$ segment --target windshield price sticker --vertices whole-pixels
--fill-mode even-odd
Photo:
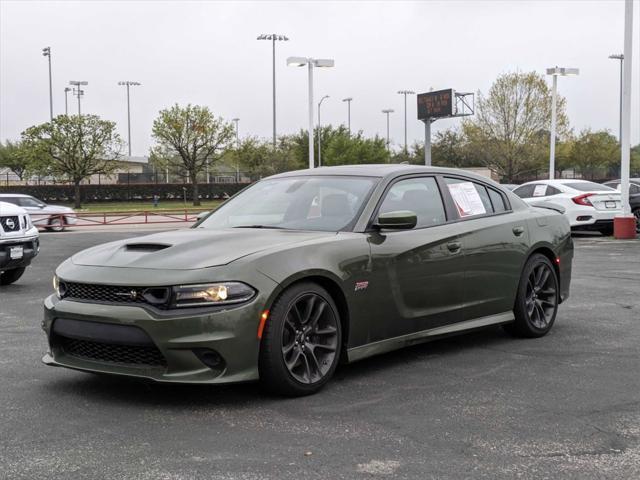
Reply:
[[[459,213],[461,217],[486,214],[486,210],[482,201],[475,187],[472,182],[462,182],[447,185],[453,198]]]
[[[545,196],[547,187],[547,185],[542,184],[544,185],[536,185],[534,189],[533,195],[534,197]]]

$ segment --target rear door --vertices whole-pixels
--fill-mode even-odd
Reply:
[[[511,311],[520,277],[521,269],[527,255],[529,240],[525,213],[517,213],[512,211],[507,197],[500,191],[489,184],[459,176],[445,176],[444,181],[448,195],[455,205],[460,217],[459,224],[460,238],[465,256],[464,307],[461,320],[469,320]]]
[[[434,176],[417,176],[396,180],[388,189],[377,211],[382,212],[409,210],[417,213],[418,223],[414,229],[398,231],[390,230],[372,231],[368,238],[371,247],[372,263],[372,276],[367,288],[367,294],[371,301],[369,338],[371,342],[429,329],[458,321],[463,304],[464,254],[454,225],[449,224],[438,183]]]

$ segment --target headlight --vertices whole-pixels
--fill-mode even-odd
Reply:
[[[174,306],[178,308],[207,306],[231,304],[243,302],[252,298],[256,294],[255,290],[245,284],[238,282],[225,282],[220,283],[180,286],[174,287]]]
[[[53,284],[53,288],[56,294],[59,299],[63,299],[62,298],[66,292],[66,287],[64,283],[65,282],[61,282],[58,276],[54,274],[52,282]]]

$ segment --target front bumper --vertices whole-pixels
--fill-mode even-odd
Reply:
[[[265,300],[259,296],[244,305],[212,311],[193,313],[181,311],[170,317],[166,312],[153,311],[145,307],[88,303],[59,299],[53,295],[45,299],[43,327],[49,341],[49,350],[42,359],[45,364],[87,371],[145,378],[160,382],[189,383],[226,383],[256,380],[258,376],[259,341],[257,337],[257,326]],[[162,364],[134,364],[125,358],[120,360],[112,357],[107,361],[68,348],[68,333],[56,328],[57,319],[67,320],[67,324],[94,326],[108,325],[111,332],[118,332],[118,327],[140,329],[159,351],[164,359]],[[85,332],[77,331],[73,335],[75,340],[86,341],[89,346],[96,343],[100,346],[116,346],[116,352],[128,347],[122,347],[123,335],[97,338],[96,329],[87,328]],[[213,352],[224,360],[213,367],[204,363],[202,353]]]
[[[25,267],[29,265],[33,259],[39,254],[39,241],[38,237],[34,237],[27,239],[3,240],[0,244],[0,270],[4,271],[12,269]],[[10,253],[12,247],[22,247],[23,253],[22,257],[17,259],[12,259]]]

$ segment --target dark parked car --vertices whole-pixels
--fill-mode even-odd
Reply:
[[[633,213],[636,218],[636,231],[640,234],[640,178],[630,178],[629,195],[629,200],[631,209]],[[620,190],[620,180],[613,180],[605,183],[605,185]]]
[[[490,180],[458,170],[401,165],[360,165],[289,172],[261,180],[235,196],[190,228],[103,244],[72,256],[58,267],[54,279],[55,293],[46,299],[43,327],[49,339],[49,350],[42,360],[47,364],[88,371],[149,378],[160,382],[217,383],[260,380],[267,389],[292,396],[314,393],[330,379],[339,361],[350,362],[435,338],[493,325],[503,325],[511,333],[527,337],[543,337],[553,326],[559,304],[569,295],[573,250],[568,220],[556,210],[531,206]]]

